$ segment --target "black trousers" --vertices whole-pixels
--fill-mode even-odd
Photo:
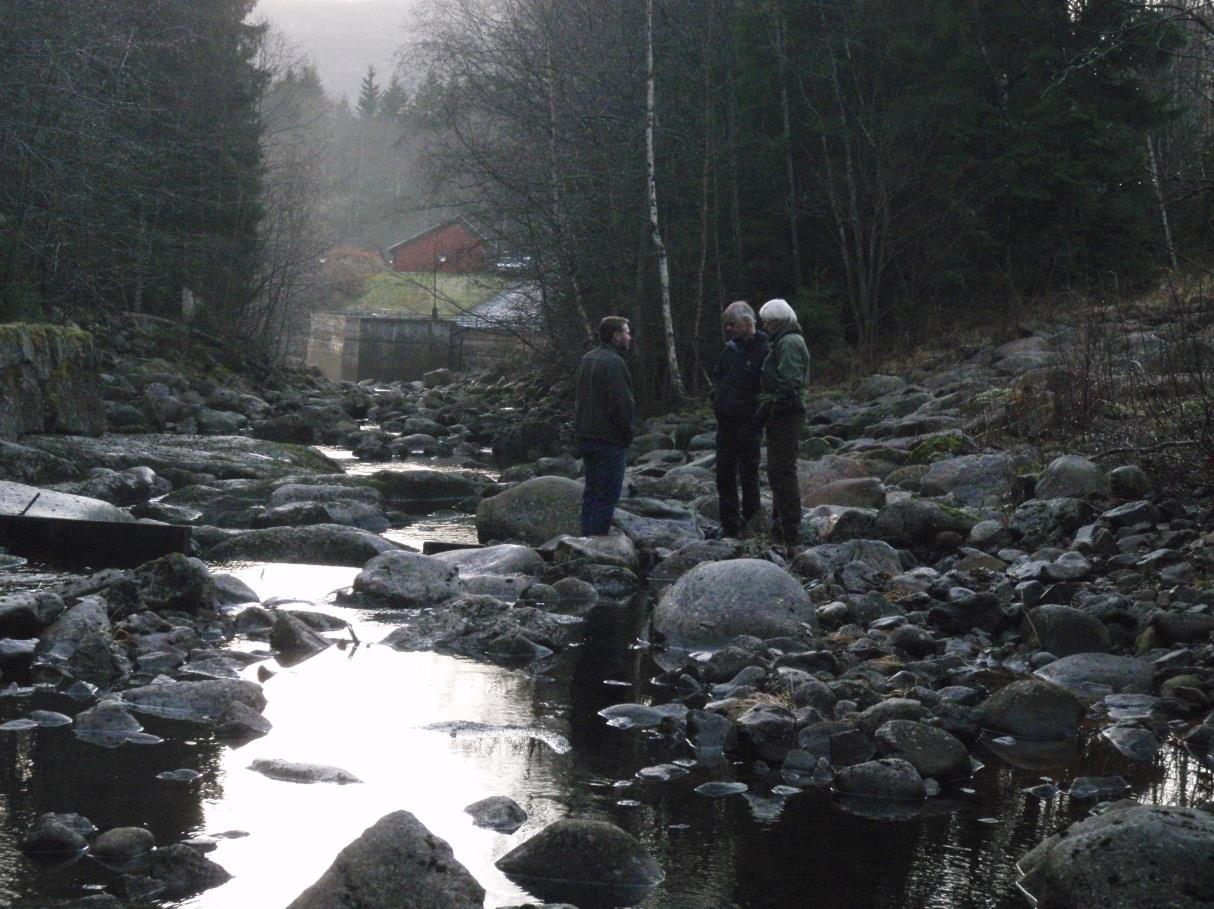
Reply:
[[[760,449],[762,430],[751,421],[719,421],[717,430],[716,451],[716,479],[721,525],[726,536],[737,536],[759,511],[759,477]],[[739,508],[739,484],[741,488],[741,503]]]
[[[771,416],[766,425],[768,462],[767,473],[772,495],[772,536],[779,542],[790,545],[799,541],[802,511],[797,470],[797,459],[800,430],[805,418],[804,412],[793,412]]]

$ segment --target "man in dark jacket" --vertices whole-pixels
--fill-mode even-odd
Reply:
[[[766,426],[768,465],[767,471],[772,495],[772,534],[777,543],[789,547],[799,542],[802,511],[797,470],[797,460],[800,431],[805,419],[804,391],[808,378],[810,356],[794,311],[783,299],[773,299],[764,304],[760,311],[760,317],[770,336],[770,350],[762,366],[759,399],[759,418]]]
[[[745,301],[735,301],[723,311],[723,325],[726,343],[717,363],[714,378],[713,404],[717,423],[716,440],[716,478],[720,519],[725,536],[738,537],[752,522],[759,510],[759,470],[762,427],[757,418],[761,366],[768,352],[767,334],[756,330],[756,319],[753,309]],[[738,494],[739,481],[741,488],[741,509]]]
[[[605,535],[609,532],[615,506],[621,494],[628,445],[632,442],[635,407],[630,376],[622,355],[630,348],[631,336],[628,320],[617,316],[607,316],[599,325],[599,345],[582,357],[577,373],[574,433],[579,453],[584,463],[585,481],[581,512],[581,532],[582,536]]]

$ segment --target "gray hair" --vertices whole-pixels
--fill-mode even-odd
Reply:
[[[795,312],[785,299],[776,298],[766,302],[760,309],[759,317],[766,323],[780,323],[800,327]]]
[[[722,314],[723,321],[741,321],[753,324],[757,321],[753,308],[745,301],[739,300],[728,305],[724,310]]]

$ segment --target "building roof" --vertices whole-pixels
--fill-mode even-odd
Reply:
[[[477,227],[464,215],[438,223],[388,247],[387,251],[390,258],[396,249],[413,243],[455,224],[461,224],[474,235],[481,240],[487,243],[489,239],[487,235]]]

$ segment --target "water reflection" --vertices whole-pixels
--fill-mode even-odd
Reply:
[[[620,702],[665,702],[672,692],[652,685],[659,669],[645,652],[633,649],[646,603],[601,604],[590,613],[587,642],[539,671],[512,671],[459,658],[395,651],[376,645],[391,629],[371,614],[333,605],[333,592],[351,583],[355,569],[259,564],[225,566],[266,598],[293,600],[351,621],[361,646],[334,647],[291,668],[269,661],[243,671],[251,679],[262,665],[276,672],[265,684],[272,733],[236,749],[219,744],[196,729],[140,718],[164,744],[101,749],[76,741],[69,727],[0,734],[0,902],[79,894],[110,879],[88,860],[54,871],[35,866],[17,853],[16,842],[37,815],[48,810],[84,813],[99,826],[145,825],[162,845],[196,834],[247,833],[221,839],[211,857],[235,876],[229,883],[175,905],[212,908],[285,905],[324,872],[338,851],[390,810],[407,809],[449,844],[486,890],[489,909],[528,902],[528,896],[494,867],[495,860],[557,818],[584,815],[613,821],[643,841],[666,871],[667,879],[637,905],[646,909],[791,909],[811,903],[823,907],[1023,907],[1013,862],[1037,842],[1091,810],[1091,803],[1070,800],[1064,792],[1077,775],[1122,775],[1140,801],[1190,804],[1214,796],[1214,773],[1170,743],[1153,762],[1128,762],[1093,728],[1075,751],[1013,765],[993,754],[965,787],[948,788],[911,820],[876,821],[844,813],[828,792],[788,788],[778,773],[759,774],[723,759],[665,783],[636,779],[640,768],[693,756],[689,748],[652,730],[610,728],[597,711]],[[270,780],[247,768],[258,757],[338,766],[365,781],[359,786],[302,785]],[[515,798],[531,817],[509,837],[474,825],[463,807],[493,794]],[[547,730],[566,737],[573,747],[565,753],[528,734],[453,735],[423,727],[456,721]],[[32,698],[0,698],[0,723],[37,708],[75,714],[79,705],[41,693]],[[711,780],[744,782],[747,792],[717,799],[695,793],[695,788]],[[202,772],[193,784],[156,780],[158,772],[187,768]],[[1043,799],[1025,792],[1048,779],[1061,789]],[[245,642],[242,649],[264,649],[264,642]]]

